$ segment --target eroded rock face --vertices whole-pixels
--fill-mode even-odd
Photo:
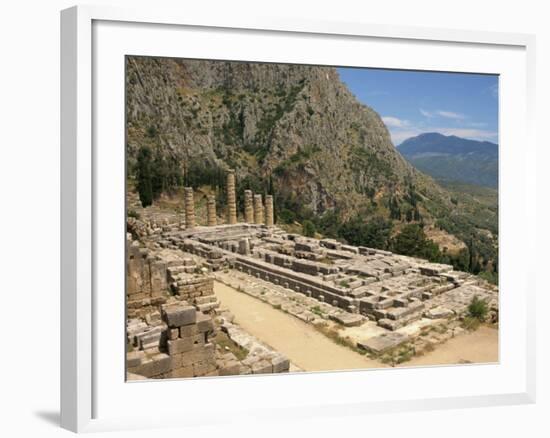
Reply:
[[[131,57],[127,62],[128,153],[131,162],[142,145],[161,145],[164,154],[182,160],[202,159],[205,163],[214,163],[225,169],[233,166],[241,179],[249,175],[260,177],[271,175],[280,191],[278,195],[287,197],[319,214],[336,206],[349,214],[372,197],[406,190],[407,182],[422,177],[401,157],[392,144],[386,127],[377,113],[357,100],[340,80],[336,69],[327,67],[180,60]]]

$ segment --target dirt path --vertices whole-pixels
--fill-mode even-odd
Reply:
[[[479,363],[483,363],[498,362],[498,329],[482,326],[474,332],[461,335],[451,339],[445,343],[439,346],[433,351],[421,356],[414,357],[409,361],[400,366],[436,365],[466,363],[466,362]]]
[[[227,308],[235,315],[235,322],[245,330],[273,348],[286,355],[293,364],[305,371],[340,370],[347,369],[376,368],[385,367],[381,363],[367,358],[347,348],[336,344],[311,326],[291,316],[273,308],[268,304],[247,295],[221,283],[215,281],[214,288],[216,296],[221,300],[222,306]]]

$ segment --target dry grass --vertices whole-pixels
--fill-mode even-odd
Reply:
[[[361,349],[357,347],[356,343],[350,338],[341,336],[338,327],[332,326],[325,322],[324,322],[313,325],[317,330],[337,344],[348,348],[360,354],[365,355],[366,351]]]
[[[225,351],[229,350],[231,352],[236,356],[238,360],[244,360],[248,355],[248,350],[244,348],[239,346],[232,341],[226,333],[220,330],[217,333],[213,341],[218,345]]]

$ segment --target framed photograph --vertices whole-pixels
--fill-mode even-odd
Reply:
[[[62,275],[62,426],[74,431],[189,425],[240,418],[302,417],[526,403],[534,402],[534,274],[527,258],[535,245],[535,147],[532,130],[534,83],[534,37],[526,35],[268,19],[219,22],[205,16],[76,6],[62,12]]]

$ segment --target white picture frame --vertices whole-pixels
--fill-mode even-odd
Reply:
[[[182,11],[130,10],[106,7],[80,6],[61,11],[61,427],[80,432],[85,431],[193,425],[209,419],[199,404],[169,409],[161,403],[148,407],[149,417],[130,401],[140,397],[163,398],[183,387],[202,401],[219,390],[241,392],[230,409],[209,406],[209,415],[215,409],[219,421],[232,418],[291,416],[295,418],[334,415],[531,403],[535,401],[535,332],[534,285],[536,275],[519,255],[535,248],[535,189],[536,147],[533,134],[534,106],[534,36],[526,35],[380,25],[263,18],[236,20],[202,16],[191,16]],[[137,383],[124,386],[123,369],[105,362],[110,353],[125,350],[119,338],[110,342],[105,333],[124,333],[120,308],[124,293],[105,295],[105,284],[119,285],[124,275],[124,259],[119,257],[124,238],[122,218],[124,201],[117,189],[123,170],[123,129],[119,133],[124,76],[120,76],[121,54],[154,54],[158,56],[182,56],[174,39],[187,38],[194,32],[205,38],[234,38],[236,52],[224,58],[222,44],[197,44],[191,57],[204,50],[206,58],[299,62],[307,47],[308,63],[366,65],[341,51],[336,59],[337,46],[371,44],[375,67],[434,69],[496,73],[502,75],[501,130],[500,196],[501,264],[506,269],[501,277],[501,350],[504,345],[500,365],[432,368],[324,373],[282,376],[213,378],[193,380]],[[462,378],[483,381],[477,392],[460,383]],[[285,60],[275,49],[275,41],[296,47],[285,52]],[[358,378],[373,391],[346,391],[357,386]],[[294,389],[296,394],[292,403],[285,402],[284,392]],[[522,220],[524,225],[521,239],[513,231]],[[327,399],[314,391],[324,384],[323,394],[333,394]],[[431,389],[418,386],[428,379],[434,381]],[[517,347],[514,356],[505,350],[508,344]],[[414,49],[422,56],[416,59],[406,54]],[[393,61],[389,53],[401,53],[399,62]],[[406,393],[399,389],[400,382],[408,382]],[[313,45],[323,43],[323,50],[316,51]],[[510,147],[521,138],[521,148]],[[457,50],[453,60],[445,53]],[[516,117],[515,127],[505,122]],[[516,165],[513,182],[509,174]],[[246,397],[259,397],[249,404]],[[444,387],[440,382],[457,381]],[[113,243],[120,233],[120,245]],[[112,361],[124,361],[123,354]],[[507,112],[512,101],[516,108]],[[396,385],[387,386],[390,378]],[[508,293],[512,288],[520,293]]]

